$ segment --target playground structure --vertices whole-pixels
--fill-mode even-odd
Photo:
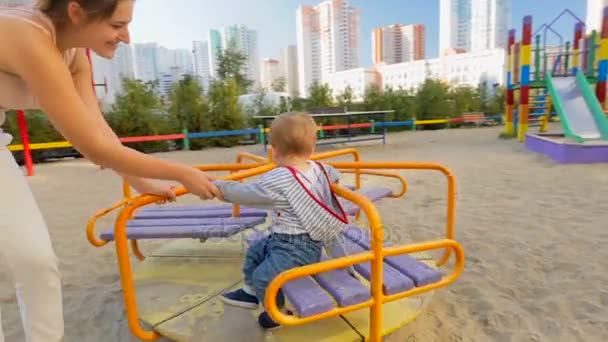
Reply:
[[[560,163],[585,163],[608,162],[608,122],[605,111],[607,90],[606,85],[608,70],[608,6],[603,10],[603,25],[600,34],[594,30],[589,35],[583,35],[585,23],[566,9],[550,23],[541,25],[535,32],[534,49],[532,45],[532,16],[523,17],[522,37],[521,42],[516,42],[514,29],[509,31],[508,42],[507,77],[505,117],[505,135],[510,136],[517,136],[518,140],[526,143],[526,147],[533,151],[543,153]],[[563,37],[551,26],[565,14],[569,14],[577,20],[574,31],[573,43],[563,41]],[[548,123],[552,117],[558,118],[562,125],[564,133],[547,133]],[[559,38],[560,44],[549,51],[547,47],[547,34],[548,30]],[[528,129],[533,126],[540,126],[539,134],[529,134]],[[515,102],[519,96],[519,105]],[[539,33],[542,28],[544,34]]]
[[[433,290],[449,285],[459,277],[464,267],[464,251],[454,237],[455,197],[455,180],[450,170],[438,164],[399,162],[363,162],[355,148],[315,154],[313,159],[322,160],[352,154],[354,162],[327,162],[343,172],[354,174],[355,186],[333,186],[351,220],[343,234],[348,253],[337,259],[325,258],[319,263],[296,268],[280,274],[269,286],[265,302],[269,315],[285,327],[271,334],[274,341],[350,341],[360,339],[375,341],[414,320],[427,305]],[[95,214],[87,224],[87,237],[92,245],[99,247],[115,242],[126,313],[130,331],[141,340],[153,340],[165,336],[178,341],[227,339],[240,341],[245,335],[252,340],[264,340],[264,333],[258,326],[252,311],[223,307],[217,297],[223,292],[234,288],[242,282],[241,267],[244,243],[250,244],[268,234],[261,229],[269,216],[265,211],[228,204],[183,206],[167,205],[153,206],[160,198],[152,196],[132,196],[126,182],[123,188],[124,198],[114,205]],[[445,239],[392,247],[385,239],[381,218],[373,202],[385,199],[402,197],[407,191],[407,183],[400,175],[379,169],[438,171],[447,177],[447,202]],[[270,149],[268,158],[239,152],[236,164],[199,166],[203,171],[230,171],[221,179],[242,180],[268,171],[275,167]],[[385,188],[361,186],[361,175],[390,177],[401,181],[401,192]],[[140,251],[137,240],[160,238],[171,240],[153,255],[146,257]],[[120,210],[113,228],[96,236],[95,229],[98,219],[115,210]],[[280,289],[286,295],[293,316],[280,312],[276,304],[276,295]],[[456,260],[450,272],[440,272],[438,268],[446,265],[452,251]],[[141,262],[132,271],[127,240],[131,242],[132,252]],[[423,252],[444,250],[437,262]],[[344,269],[352,264],[357,274],[353,277]],[[361,211],[366,215],[368,227],[358,218]],[[178,197],[186,193],[184,189],[178,189]],[[142,320],[149,328],[141,327]]]

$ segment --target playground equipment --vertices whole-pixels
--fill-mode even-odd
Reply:
[[[532,50],[532,16],[525,16],[523,20],[522,42],[515,42],[515,29],[509,30],[508,43],[507,78],[505,120],[505,133],[509,136],[515,136],[531,150],[547,154],[556,161],[564,163],[573,162],[608,162],[608,122],[604,108],[606,100],[606,82],[608,71],[608,6],[603,11],[603,25],[600,37],[595,30],[584,37],[584,23],[567,9],[549,24],[544,24],[535,32],[535,46]],[[553,29],[553,25],[563,14],[569,14],[577,20],[575,27],[572,51],[570,42],[563,43],[563,37]],[[556,116],[562,124],[564,133],[546,133],[551,116]],[[546,45],[547,31],[551,32],[559,38],[560,44],[549,51]],[[538,134],[529,134],[528,130],[535,122],[540,128]],[[536,33],[543,29],[543,47],[541,47],[541,35]],[[533,51],[535,65],[531,65]],[[519,104],[515,103],[519,94]]]
[[[355,162],[327,162],[343,172],[354,174],[355,185],[351,187],[335,186],[334,190],[345,204],[351,204],[350,216],[363,210],[370,228],[366,230],[360,221],[352,220],[343,233],[348,253],[337,259],[324,259],[319,263],[293,269],[280,274],[270,285],[265,303],[271,316],[285,327],[271,333],[274,341],[350,341],[360,339],[376,341],[413,320],[426,306],[433,290],[449,285],[458,278],[464,267],[464,252],[459,243],[454,240],[455,180],[449,169],[437,164],[397,162],[362,162],[356,149],[347,149],[314,155],[316,160],[327,159],[343,155],[354,155]],[[241,265],[244,254],[241,242],[252,243],[266,233],[258,229],[242,239],[233,238],[246,229],[235,229],[232,235],[222,233],[238,218],[246,219],[247,208],[227,208],[238,215],[226,215],[226,209],[221,213],[224,217],[213,216],[214,222],[192,221],[193,234],[187,236],[185,227],[170,223],[156,231],[170,231],[162,237],[172,239],[154,255],[144,258],[137,246],[137,222],[144,220],[136,216],[160,199],[153,196],[130,196],[125,185],[125,198],[116,204],[95,214],[86,229],[90,243],[97,247],[115,242],[127,318],[131,332],[141,340],[152,340],[165,336],[177,341],[226,340],[239,340],[246,336],[251,341],[264,340],[264,332],[258,328],[254,312],[222,306],[217,296],[236,287],[242,282]],[[362,195],[361,174],[398,178],[403,188],[400,192],[384,191],[374,199],[403,196],[407,189],[405,181],[399,174],[377,171],[383,169],[406,169],[439,171],[447,177],[447,202],[446,239],[393,247],[385,240],[381,219],[373,203],[374,198]],[[268,171],[275,167],[270,153],[268,158],[240,153],[235,164],[200,166],[203,170],[230,171],[223,179],[242,180]],[[120,208],[111,237],[97,238],[93,232],[98,219]],[[280,288],[286,295],[293,316],[280,312],[276,305],[275,297]],[[205,225],[207,231],[222,232],[218,241],[197,242]],[[129,238],[134,252],[142,262],[132,271],[128,251]],[[445,274],[437,269],[450,259],[451,251],[456,256],[452,271]],[[443,249],[442,257],[434,263],[428,255],[419,253]],[[264,216],[250,216],[250,226],[256,226]],[[352,264],[357,274],[353,277],[344,269]],[[157,219],[166,223],[184,218],[170,217]],[[181,208],[181,214],[206,211]],[[169,204],[154,212],[171,211]],[[184,189],[178,189],[178,197],[186,193]],[[249,158],[255,163],[242,163]]]

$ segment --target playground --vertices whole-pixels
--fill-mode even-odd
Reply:
[[[608,121],[606,107],[608,64],[608,6],[602,11],[602,27],[600,31],[592,30],[590,34],[585,34],[585,23],[566,8],[552,22],[534,26],[532,16],[525,16],[522,23],[521,40],[516,39],[517,29],[511,29],[508,36],[507,61],[507,78],[505,116],[505,136],[516,136],[519,141],[524,142],[529,150],[546,155],[558,163],[608,163]],[[575,19],[572,40],[564,42],[564,37],[552,28],[554,24],[567,15]],[[553,118],[562,123],[561,130],[548,131],[548,124]],[[559,38],[559,45],[547,46],[547,37]],[[528,130],[532,127],[539,127],[536,131]]]
[[[272,318],[283,326],[275,331],[260,330],[255,319],[257,312],[224,305],[218,296],[242,285],[241,266],[246,248],[265,236],[271,212],[192,198],[179,189],[178,204],[157,204],[152,196],[136,196],[118,176],[83,159],[63,160],[37,165],[35,176],[29,149],[48,149],[71,146],[66,141],[29,145],[23,112],[18,113],[23,143],[10,148],[24,151],[27,178],[47,220],[63,279],[66,341],[290,341],[554,341],[608,341],[608,276],[605,271],[608,214],[603,191],[608,185],[608,121],[606,117],[606,79],[608,72],[608,8],[604,10],[603,32],[583,35],[584,23],[575,24],[572,50],[569,42],[548,49],[544,40],[553,23],[546,23],[534,29],[532,16],[523,17],[521,35],[509,30],[505,118],[493,118],[480,113],[464,113],[462,118],[386,122],[386,112],[315,113],[314,118],[342,118],[346,123],[319,126],[319,137],[337,130],[319,144],[313,159],[328,162],[344,174],[335,190],[349,223],[342,233],[343,254],[281,273],[269,284],[264,305]],[[125,137],[123,141],[183,140],[184,150],[158,153],[159,157],[189,163],[225,179],[248,181],[275,167],[266,138],[270,116],[259,116],[265,124],[248,130],[188,133],[149,137]],[[6,271],[0,269],[0,299],[3,304],[3,321],[7,341],[23,339],[16,298]],[[255,134],[263,144],[189,151],[189,139]],[[418,125],[475,124],[473,129],[416,130]],[[287,299],[287,309],[279,310],[276,298],[279,288]],[[386,134],[389,126],[410,126],[412,131]]]
[[[357,149],[364,161],[406,160],[413,162],[440,162],[452,171],[456,180],[456,198],[455,237],[466,252],[466,268],[457,281],[447,287],[436,290],[421,315],[407,326],[387,337],[387,341],[511,340],[516,341],[572,340],[601,341],[608,339],[608,294],[603,285],[608,282],[603,260],[607,259],[608,234],[604,228],[608,219],[603,192],[597,190],[608,186],[607,164],[559,166],[542,156],[527,152],[524,145],[514,140],[501,141],[495,138],[503,127],[475,128],[475,135],[466,129],[392,133],[385,146],[374,142],[324,147],[322,151],[352,147]],[[48,221],[63,277],[67,341],[138,341],[130,332],[125,314],[114,245],[94,249],[86,240],[85,225],[92,214],[122,197],[122,182],[109,171],[102,171],[85,160],[77,159],[37,165],[36,177],[27,177]],[[402,244],[442,238],[445,234],[446,182],[442,174],[410,170],[401,172],[409,186],[404,198],[379,201],[377,207],[383,220],[386,240]],[[158,156],[192,164],[233,163],[238,152],[261,153],[259,145],[238,148],[163,153]],[[0,287],[7,341],[22,339],[16,301],[9,280],[3,277]],[[251,328],[241,335],[241,341],[254,341],[259,335],[253,316],[231,308],[239,324]],[[172,240],[147,240],[140,243],[141,251],[149,257]],[[363,176],[362,185],[396,187],[400,184],[394,179]],[[113,216],[99,222],[98,234],[113,224]],[[192,197],[183,195],[177,204],[200,204]],[[344,175],[344,184],[354,184],[353,175]],[[130,261],[136,270],[139,262],[133,255]],[[270,340],[280,335],[280,330],[270,333]],[[219,300],[213,310],[224,310]],[[559,123],[550,123],[550,129],[559,129]],[[351,161],[352,157],[346,156],[336,160]],[[194,245],[203,248],[204,244],[194,241]]]

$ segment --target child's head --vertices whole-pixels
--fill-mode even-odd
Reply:
[[[277,157],[284,158],[299,158],[308,159],[314,152],[317,140],[317,125],[311,116],[306,113],[300,112],[289,112],[280,115],[273,120],[270,133],[270,138],[274,153]]]

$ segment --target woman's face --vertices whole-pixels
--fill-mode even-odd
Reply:
[[[120,0],[117,5],[116,9],[111,17],[100,20],[95,20],[85,26],[81,32],[82,32],[85,45],[99,55],[106,58],[112,58],[120,42],[126,43],[130,43],[130,35],[128,27],[132,19],[134,4],[134,0]]]

